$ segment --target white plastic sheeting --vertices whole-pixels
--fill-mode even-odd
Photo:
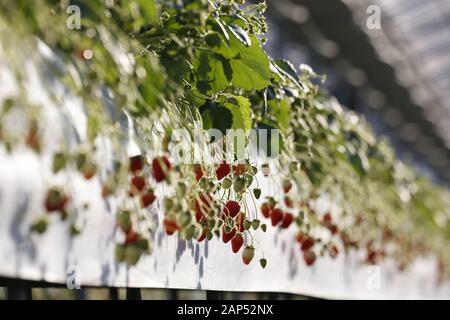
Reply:
[[[101,196],[101,188],[98,178],[87,181],[76,171],[66,171],[55,175],[51,174],[52,149],[47,149],[39,156],[30,150],[18,148],[10,155],[0,145],[0,276],[60,283],[65,283],[75,269],[82,285],[201,289],[235,291],[268,291],[296,293],[325,298],[381,298],[385,299],[404,298],[450,298],[450,287],[448,283],[436,285],[435,259],[420,259],[404,273],[399,273],[393,263],[387,261],[377,268],[369,268],[361,263],[362,257],[355,253],[349,255],[341,254],[334,260],[330,258],[319,258],[311,268],[304,264],[298,245],[295,241],[295,227],[285,230],[279,230],[268,226],[267,233],[255,232],[255,238],[260,242],[268,262],[266,269],[262,269],[258,262],[262,251],[257,251],[254,261],[248,267],[243,264],[240,255],[233,254],[229,244],[225,245],[217,239],[199,244],[195,242],[178,240],[176,236],[169,237],[164,234],[161,222],[163,213],[158,204],[148,211],[158,225],[154,238],[154,254],[141,259],[137,266],[129,268],[125,265],[116,263],[114,255],[116,235],[114,214],[118,207],[119,199],[104,200]],[[63,136],[69,144],[76,144],[83,136],[86,120],[81,99],[76,98],[58,82],[53,81],[51,88],[44,84],[43,73],[30,63],[25,65],[30,75],[27,85],[29,95],[43,108],[42,119],[45,128],[44,141],[58,141]],[[54,184],[63,185],[71,189],[72,204],[79,212],[79,221],[83,226],[82,234],[74,238],[69,235],[68,224],[53,216],[49,228],[43,235],[29,235],[29,224],[42,213],[43,198],[48,186]],[[2,66],[0,78],[0,100],[15,91],[11,75],[6,66]],[[259,180],[263,193],[263,197],[280,189],[278,181],[260,176]],[[99,142],[99,156],[103,158],[105,166],[111,165],[113,156],[106,139]],[[49,89],[60,97],[62,103],[59,107],[49,98]],[[167,191],[163,188],[157,191],[161,194]]]

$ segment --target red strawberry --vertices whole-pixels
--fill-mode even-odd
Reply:
[[[144,165],[144,157],[140,155],[135,156],[131,157],[130,158],[130,170],[133,174],[137,174],[138,173],[143,169]]]
[[[358,247],[358,242],[356,240],[352,240],[349,235],[344,232],[343,231],[340,235],[343,243],[346,248],[351,247]]]
[[[270,215],[271,221],[273,226],[275,226],[281,222],[283,218],[283,212],[281,209],[277,208],[272,210]]]
[[[293,204],[292,200],[289,196],[285,196],[284,198],[284,202],[287,207],[289,208],[293,208]]]
[[[283,190],[286,195],[290,190],[291,190],[293,185],[292,185],[291,181],[287,180],[284,180],[283,183]]]
[[[296,237],[296,241],[301,245],[306,239],[307,237],[303,232],[299,231]]]
[[[376,264],[378,256],[379,256],[379,252],[375,250],[371,249],[368,249],[367,253],[366,262],[367,263],[372,265]]]
[[[134,230],[130,228],[126,233],[126,237],[124,245],[132,244],[133,243],[139,240],[139,235]]]
[[[316,254],[312,251],[311,251],[308,250],[303,252],[303,256],[304,260],[307,265],[307,266],[311,266],[315,262],[316,258]]]
[[[338,231],[338,229],[336,225],[332,223],[332,218],[330,214],[331,213],[326,213],[323,218],[322,223],[325,227],[329,229],[332,235],[335,235]]]
[[[224,243],[228,243],[230,240],[234,238],[237,232],[237,230],[234,226],[228,234],[225,229],[225,224],[222,228],[222,239]]]
[[[294,219],[294,217],[291,213],[287,213],[285,212],[283,216],[281,227],[286,229],[290,226]]]
[[[232,166],[233,172],[235,176],[240,176],[244,174],[248,171],[249,167],[249,165],[247,164],[237,164]]]
[[[141,196],[141,204],[143,208],[145,208],[152,204],[155,201],[156,197],[153,191],[149,190],[151,191],[149,191]]]
[[[197,240],[199,243],[203,241],[206,237],[206,232],[207,231],[203,230],[201,235],[200,236]]]
[[[334,245],[332,245],[328,248],[330,256],[333,258],[336,258],[339,252],[339,251],[336,245],[332,244]]]
[[[326,224],[330,223],[332,222],[332,218],[330,213],[326,213],[323,218],[323,223]]]
[[[242,257],[244,264],[248,265],[252,260],[254,256],[254,251],[255,251],[254,247],[250,246],[246,246],[244,249]]]
[[[231,168],[230,170],[230,165],[228,164],[224,161],[222,164],[220,164],[216,170],[216,175],[218,180],[220,180],[229,175]]]
[[[307,251],[314,246],[315,242],[315,240],[313,238],[308,236],[303,242],[301,246],[301,250],[303,251]]]
[[[30,125],[29,131],[26,138],[26,143],[28,146],[36,151],[39,151],[41,147],[41,143],[39,133],[39,129],[36,121],[33,121]]]
[[[66,205],[69,201],[69,196],[65,195],[63,191],[57,188],[53,188],[48,191],[45,199],[44,204],[45,207],[48,212],[61,211],[63,210]]]
[[[201,211],[197,211],[199,212],[196,212],[195,217],[197,222],[200,223],[205,220],[205,217]]]
[[[152,172],[153,176],[157,182],[160,182],[166,179],[167,175],[167,174],[172,168],[172,166],[170,162],[167,157],[163,156],[161,157],[156,157],[152,162]]]
[[[204,173],[203,166],[199,164],[194,164],[194,172],[196,176],[196,180],[199,181],[201,180],[204,175]]]
[[[232,249],[233,253],[237,253],[239,251],[242,246],[244,242],[244,239],[242,235],[241,234],[237,234],[231,241]]]
[[[270,204],[266,202],[264,203],[263,203],[261,207],[261,211],[263,215],[265,218],[269,218],[271,214],[272,209],[273,211],[273,206]]]
[[[223,211],[223,213],[227,216],[234,218],[235,217],[239,214],[241,207],[239,203],[235,201],[231,200],[227,202]]]
[[[238,228],[238,231],[242,233],[242,232],[246,231],[245,230],[244,224],[246,216],[244,212],[241,212],[236,219],[236,224]]]
[[[102,191],[101,194],[103,198],[106,198],[111,195],[112,192],[111,191],[110,187],[106,184],[105,183],[102,187]]]
[[[134,176],[131,180],[131,194],[136,194],[143,190],[146,184],[145,180],[143,177],[139,176]]]
[[[332,235],[333,235],[337,234],[338,230],[337,226],[335,224],[331,224],[328,228],[330,231]]]
[[[90,180],[95,174],[97,170],[96,166],[93,164],[88,164],[90,165],[85,165],[83,169],[82,170],[83,177],[87,180]]]
[[[214,203],[214,199],[213,198],[210,194],[204,193],[200,193],[194,200],[194,207],[196,214],[196,218],[197,222],[200,222],[204,220],[205,216],[205,214],[209,212],[212,208]]]
[[[174,220],[167,218],[165,218],[163,222],[165,227],[166,234],[171,235],[180,229],[178,225]]]

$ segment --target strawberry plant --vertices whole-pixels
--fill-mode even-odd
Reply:
[[[24,146],[35,153],[49,152],[54,155],[50,170],[56,175],[75,167],[85,179],[100,182],[102,200],[115,196],[122,201],[116,216],[117,231],[123,238],[116,245],[117,260],[134,266],[144,254],[150,254],[152,245],[147,223],[156,200],[161,205],[163,217],[159,227],[167,235],[200,242],[222,239],[224,249],[242,253],[242,262],[247,266],[257,254],[262,269],[266,267],[267,261],[256,239],[271,227],[275,233],[297,228],[291,242],[298,242],[298,256],[309,267],[325,255],[335,257],[342,252],[358,249],[366,252],[365,263],[376,263],[390,257],[403,271],[417,256],[432,254],[439,260],[441,277],[450,276],[450,255],[448,248],[450,229],[449,192],[417,174],[409,165],[397,159],[389,143],[376,137],[363,118],[345,109],[320,89],[320,82],[326,79],[304,64],[297,68],[287,61],[269,58],[263,47],[267,27],[264,17],[265,4],[245,4],[238,0],[125,1],[79,0],[83,12],[80,31],[68,30],[58,1],[46,0],[0,1],[0,40],[7,55],[0,56],[13,69],[17,83],[23,82],[23,63],[15,53],[23,41],[31,48],[37,47],[36,39],[50,48],[68,68],[54,72],[63,84],[82,99],[87,118],[80,145],[75,147],[65,141],[46,141],[41,120],[42,109],[24,98],[0,100],[0,143],[10,152]],[[224,133],[231,129],[279,132],[280,147],[278,151],[270,143],[263,155],[275,153],[277,160],[258,163],[250,157],[250,143],[246,140],[241,154],[226,137],[216,140],[211,136],[200,144],[221,159],[213,163],[194,160],[187,163],[175,161],[180,154],[189,157],[196,153],[186,148],[175,152],[176,141],[174,131],[179,128],[194,136],[197,128]],[[43,211],[65,215],[72,200],[67,190],[50,186],[43,202]],[[113,167],[109,169],[96,157],[98,140],[108,137],[115,157]],[[19,132],[10,125],[11,119],[18,111],[23,113],[26,127]],[[268,194],[258,186],[260,179],[272,179],[279,192]],[[46,217],[34,221],[29,228],[39,234],[44,233],[49,222]],[[319,204],[325,197],[339,208],[334,212],[321,213]],[[116,117],[119,113],[130,120],[130,130],[124,130]],[[130,155],[121,142],[131,140],[139,150]],[[106,110],[99,92],[108,92],[112,110]],[[25,86],[20,85],[18,97],[26,97]],[[161,197],[156,190],[166,186],[169,191]],[[76,218],[76,212],[69,212],[70,219]],[[268,141],[277,140],[269,134]],[[323,229],[329,237],[322,237]],[[59,70],[51,65],[48,70]]]

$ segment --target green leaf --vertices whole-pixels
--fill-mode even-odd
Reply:
[[[228,60],[217,54],[211,54],[205,51],[197,51],[196,58],[194,66],[197,70],[198,81],[197,86],[199,92],[208,95],[212,95],[225,89],[230,83],[232,75],[232,71]]]
[[[157,23],[157,19],[158,13],[155,2],[154,0],[138,0],[138,2],[142,10],[141,11],[142,15],[146,18],[148,22],[152,24],[156,24]]]
[[[242,48],[237,56],[230,61],[231,67],[233,71],[232,83],[236,86],[248,90],[259,90],[267,87],[270,83],[271,75],[269,63],[269,60],[264,51],[260,46],[256,38],[252,37],[252,45],[249,47],[244,47],[241,45]]]
[[[230,63],[233,74],[231,81],[234,86],[248,90],[259,90],[267,87],[270,83],[271,75],[269,59],[264,51],[261,47],[257,38],[253,36],[248,37],[251,41],[251,45],[247,47],[233,34],[230,38],[229,44],[222,42],[222,45],[218,48],[214,50],[226,58],[230,59]]]
[[[279,59],[281,60],[277,60],[273,61],[273,62],[275,66],[282,75],[288,76],[291,80],[298,81],[300,80],[297,72],[291,62],[288,61],[283,59]]]
[[[223,104],[227,109],[231,111],[233,119],[232,124],[232,129],[238,129],[249,130],[252,126],[250,102],[247,98],[240,96],[232,96],[232,100],[236,103],[231,103],[227,102]]]
[[[233,116],[231,111],[223,106],[213,102],[209,101],[203,105],[200,109],[203,121],[203,126],[205,130],[214,128],[220,130],[222,134],[226,134],[226,130],[231,128],[233,123]]]
[[[231,31],[234,36],[241,41],[241,43],[248,47],[251,46],[252,42],[246,31],[244,30],[240,27],[236,25],[233,24],[228,26],[230,31]]]
[[[289,128],[290,112],[290,106],[289,102],[285,99],[284,99],[280,101],[276,100],[272,100],[268,101],[268,106],[271,114],[274,116],[278,123],[278,127],[281,129],[286,130]]]
[[[222,34],[226,40],[228,42],[230,38],[228,33],[224,25],[218,18],[214,18],[213,23],[213,29],[221,33],[223,33]]]
[[[161,55],[160,61],[166,69],[168,75],[176,82],[181,82],[181,81],[189,71],[189,66],[188,61],[191,61],[191,52],[187,49],[180,46],[179,41],[173,41],[160,53]]]
[[[279,71],[278,75],[281,74],[287,77],[297,85],[300,89],[305,90],[306,88],[303,83],[302,83],[296,70],[294,66],[289,61],[285,60],[275,60],[274,62],[273,60],[274,67]]]

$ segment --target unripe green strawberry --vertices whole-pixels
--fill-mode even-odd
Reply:
[[[260,224],[260,220],[254,219],[251,224],[252,228],[255,230],[257,230],[259,228]]]
[[[116,220],[117,227],[118,225],[122,231],[127,232],[130,230],[131,226],[131,215],[130,211],[128,211],[124,210],[126,211],[122,211],[117,215]]]
[[[243,191],[246,185],[246,180],[243,178],[239,178],[235,180],[234,185],[234,186],[233,190],[237,193]]]
[[[267,260],[263,258],[261,259],[260,260],[260,264],[263,269],[265,268],[267,264]]]
[[[125,260],[129,266],[131,266],[136,265],[140,258],[143,252],[143,250],[138,247],[134,245],[127,245],[129,246],[125,246],[124,254],[125,258]]]
[[[227,179],[226,177],[222,183],[222,188],[225,189],[229,189],[232,185],[232,180],[228,178]]]
[[[256,199],[259,199],[261,195],[261,189],[257,188],[253,189],[253,192]]]
[[[53,163],[52,170],[53,168],[53,173],[56,173],[63,169],[66,166],[67,162],[67,156],[63,153],[56,153],[53,158]]]
[[[255,249],[253,246],[246,246],[244,249],[242,257],[243,262],[247,265],[251,262],[254,257]]]
[[[191,225],[189,226],[183,230],[183,235],[184,239],[189,240],[193,238],[196,232],[196,227],[193,225]]]
[[[36,233],[41,234],[45,232],[47,228],[48,224],[48,222],[46,218],[44,217],[42,217],[40,218],[32,224],[31,229],[31,231],[38,232]]]

